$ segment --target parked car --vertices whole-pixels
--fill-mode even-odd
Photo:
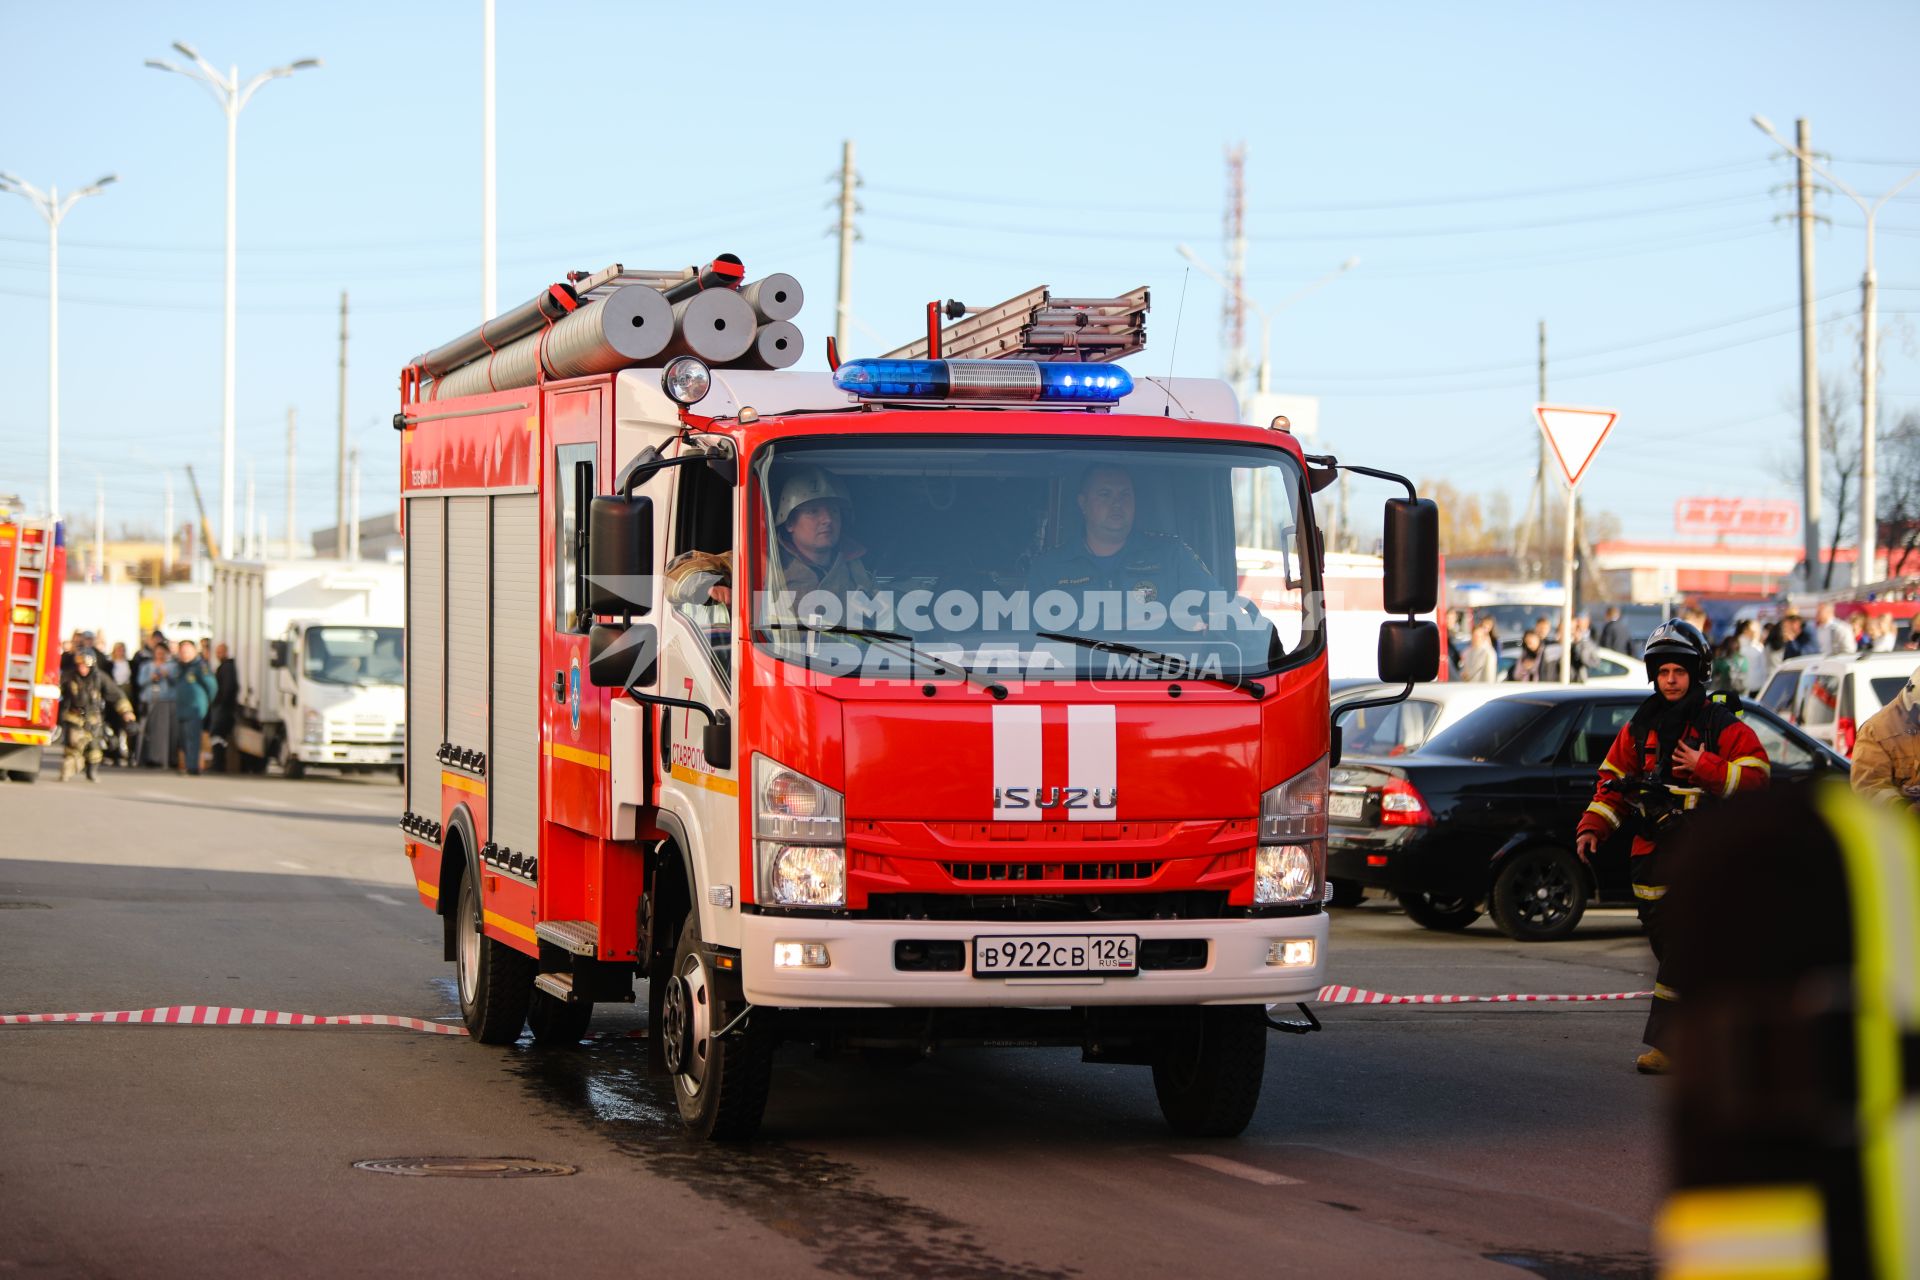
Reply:
[[[1644,664],[1638,659],[1614,650],[1596,647],[1594,661],[1587,669],[1583,683],[1590,686],[1644,687],[1646,683]],[[1518,657],[1520,646],[1518,640],[1501,644],[1499,659],[1500,679],[1505,680]],[[1560,645],[1556,640],[1545,647],[1545,667],[1551,681],[1556,683],[1559,669]]]
[[[1816,665],[1822,660],[1820,655],[1809,655],[1784,660],[1768,679],[1757,699],[1758,703],[1790,723],[1798,723],[1798,712],[1806,690],[1811,683]]]
[[[1402,686],[1362,681],[1334,691],[1332,720],[1340,737],[1339,756],[1397,757],[1417,752],[1427,740],[1493,700],[1540,689],[1539,684],[1500,682],[1439,682],[1418,684],[1405,700],[1386,707],[1360,707],[1351,705],[1360,700],[1397,693]],[[1365,898],[1364,886],[1357,881],[1328,876],[1328,905],[1340,908],[1356,907]]]
[[[1463,930],[1486,912],[1505,935],[1524,942],[1562,938],[1574,929],[1589,903],[1633,905],[1628,865],[1630,840],[1623,832],[1602,844],[1587,868],[1574,853],[1575,827],[1593,794],[1599,762],[1646,695],[1626,690],[1528,686],[1516,695],[1489,701],[1403,758],[1347,757],[1330,774],[1328,879],[1392,892],[1412,920],[1432,930]],[[1752,702],[1735,704],[1767,750],[1776,782],[1848,770],[1846,758]]]
[[[1812,660],[1808,669],[1810,677],[1801,688],[1795,721],[1810,736],[1850,758],[1859,727],[1899,694],[1920,663],[1920,654],[1896,651],[1827,656]]]

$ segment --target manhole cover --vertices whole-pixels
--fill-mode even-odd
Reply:
[[[575,1166],[518,1157],[403,1157],[355,1161],[353,1168],[371,1172],[418,1177],[509,1178],[564,1176],[578,1172]]]

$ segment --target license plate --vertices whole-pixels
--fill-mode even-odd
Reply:
[[[1365,800],[1364,794],[1346,794],[1334,793],[1329,795],[1329,813],[1331,818],[1359,820],[1363,816]]]
[[[391,754],[386,748],[358,748],[348,750],[348,760],[352,763],[385,763],[389,761]]]
[[[1010,936],[983,936],[974,938],[974,975],[980,977],[1058,976],[1132,974],[1138,971],[1138,936],[1131,935],[1014,935]]]

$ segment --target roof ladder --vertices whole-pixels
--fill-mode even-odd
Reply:
[[[969,311],[957,302],[948,304],[949,315],[957,308],[964,316],[939,332],[939,354],[945,359],[1023,359],[1045,361],[1111,362],[1141,349],[1145,343],[1145,317],[1150,305],[1149,290],[1143,286],[1114,298],[1057,298],[1041,285],[994,306]],[[930,345],[924,337],[885,354],[882,359],[925,359]]]
[[[4,683],[0,685],[0,718],[30,721],[34,718],[41,634],[44,624],[45,584],[50,538],[49,530],[20,526],[17,540],[5,621]]]

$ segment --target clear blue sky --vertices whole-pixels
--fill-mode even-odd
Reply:
[[[1152,344],[1134,368],[1164,371],[1176,329],[1180,373],[1218,370],[1220,290],[1175,256],[1182,240],[1219,260],[1224,145],[1248,143],[1249,290],[1271,304],[1355,253],[1358,269],[1275,317],[1275,389],[1322,396],[1323,438],[1342,455],[1524,500],[1532,465],[1535,323],[1550,324],[1551,398],[1623,411],[1585,493],[1639,536],[1663,536],[1681,494],[1793,496],[1777,465],[1798,448],[1796,274],[1787,162],[1747,120],[1761,112],[1786,131],[1803,115],[1844,179],[1875,195],[1920,163],[1919,6],[1863,3],[1222,5],[665,5],[498,1],[501,301],[509,305],[573,268],[681,265],[723,250],[803,280],[809,367],[823,367],[836,275],[829,203],[841,139],[854,138],[865,184],[852,298],[862,350],[910,338],[930,297],[993,301],[1040,282],[1081,295],[1153,286]],[[122,183],[74,210],[63,228],[63,490],[68,511],[89,519],[96,476],[108,484],[109,522],[158,520],[163,470],[192,462],[218,503],[223,136],[220,113],[198,85],[142,67],[180,38],[246,74],[306,55],[327,66],[265,87],[241,116],[238,422],[271,536],[282,527],[284,412],[300,411],[300,526],[331,524],[337,295],[353,295],[349,421],[366,462],[365,513],[392,508],[397,370],[479,318],[479,2],[314,5],[4,3],[0,6],[0,169],[70,189],[112,170]],[[24,200],[0,195],[0,490],[43,490],[46,410],[45,229]],[[1920,405],[1920,183],[1882,213],[1883,424]],[[1831,196],[1818,246],[1823,371],[1854,378],[1862,235],[1854,206]]]

